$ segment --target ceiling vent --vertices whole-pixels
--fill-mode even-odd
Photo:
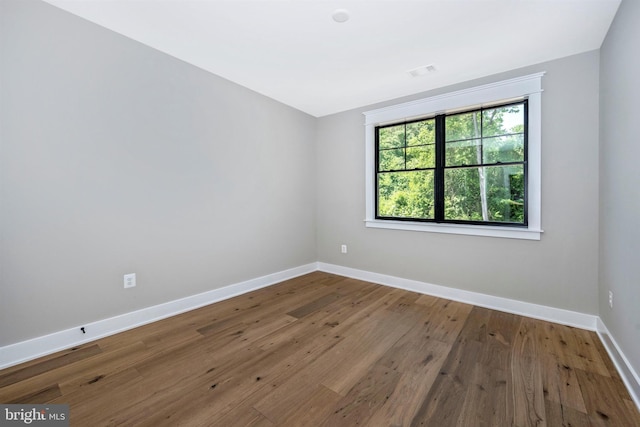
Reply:
[[[434,65],[430,64],[430,65],[421,66],[410,70],[408,72],[412,77],[416,77],[425,75],[436,71],[436,69]]]

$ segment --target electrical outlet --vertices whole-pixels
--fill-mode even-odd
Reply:
[[[347,245],[343,244],[342,246],[341,244],[341,253],[346,254],[347,252]]]
[[[612,310],[613,306],[613,292],[611,291],[609,291],[609,306]]]
[[[130,274],[125,274],[124,277],[124,288],[131,288],[136,286],[136,276],[135,272]]]

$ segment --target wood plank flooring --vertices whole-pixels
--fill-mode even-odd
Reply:
[[[0,403],[69,403],[72,426],[135,425],[238,426],[588,426],[640,426],[640,415],[595,333],[315,271],[292,280],[0,371]]]

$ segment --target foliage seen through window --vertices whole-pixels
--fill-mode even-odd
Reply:
[[[376,127],[376,218],[391,219],[505,225],[526,225],[526,127],[527,101],[517,103],[439,116],[412,122]]]

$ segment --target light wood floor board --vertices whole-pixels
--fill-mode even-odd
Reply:
[[[138,425],[143,426],[357,426],[501,426],[640,426],[640,416],[596,333],[320,272],[316,272],[202,308],[0,371],[0,403],[69,403],[72,426]]]

